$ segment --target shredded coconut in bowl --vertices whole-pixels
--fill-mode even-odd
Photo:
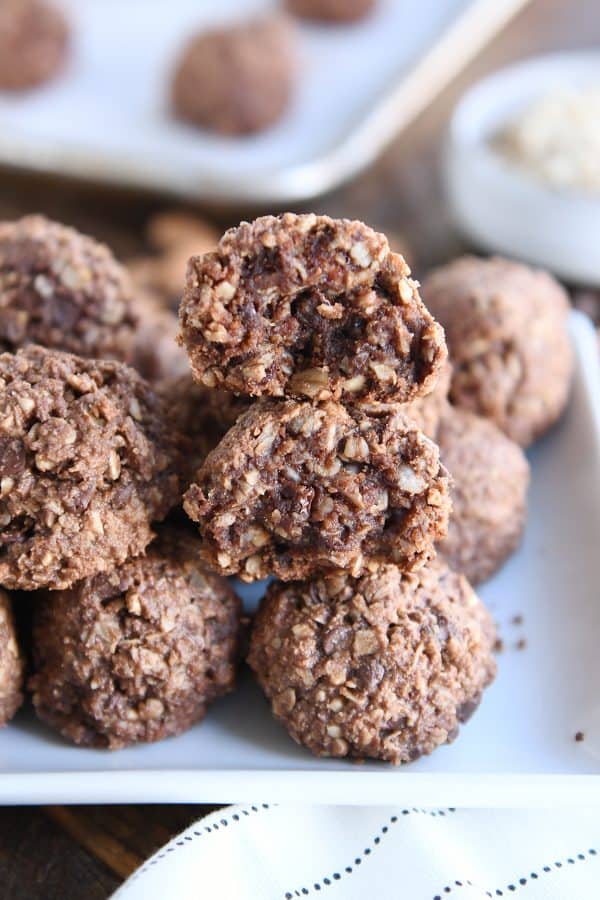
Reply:
[[[537,177],[558,188],[576,188],[595,193],[600,193],[600,85],[591,85],[583,88],[559,91],[547,95],[534,102],[514,121],[494,139],[494,145],[503,155],[526,169]]]

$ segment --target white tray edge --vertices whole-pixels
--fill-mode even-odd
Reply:
[[[164,176],[163,170],[147,165],[141,168],[134,161],[115,156],[100,157],[75,145],[48,144],[41,155],[26,142],[5,133],[0,148],[0,164],[122,187],[158,191],[185,199],[229,205],[239,203],[281,203],[310,199],[335,188],[353,177],[375,160],[401,131],[405,129],[434,98],[530,0],[476,0],[454,23],[408,75],[404,76],[387,92],[369,115],[356,121],[334,149],[308,163],[257,176],[250,181],[243,176],[217,177],[209,171],[203,172],[201,181],[190,179],[183,172],[177,183]]]

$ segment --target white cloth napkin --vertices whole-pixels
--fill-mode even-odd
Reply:
[[[427,809],[380,807],[298,807],[260,805],[232,806],[198,821],[150,858],[116,893],[112,900],[197,900],[202,897],[215,897],[221,900],[293,900],[304,897],[355,900],[453,900],[523,896],[523,900],[583,900],[600,898],[600,814],[597,810],[539,811]]]

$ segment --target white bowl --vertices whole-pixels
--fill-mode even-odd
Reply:
[[[463,233],[485,249],[521,259],[549,269],[565,280],[583,284],[600,286],[600,197],[571,189],[557,189],[536,178],[505,158],[491,146],[490,139],[535,100],[554,90],[600,84],[600,52],[578,52],[551,55],[528,60],[506,68],[483,80],[466,93],[455,111],[450,125],[445,158],[445,178],[449,205],[456,224]]]

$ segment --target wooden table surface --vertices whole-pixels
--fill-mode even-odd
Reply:
[[[556,48],[596,47],[600,41],[600,4],[595,0],[534,0],[405,133],[372,169],[349,185],[310,205],[313,210],[362,219],[403,239],[409,247],[417,275],[431,265],[454,255],[462,249],[448,222],[439,181],[440,144],[451,111],[458,97],[470,83],[493,69],[515,59]],[[194,819],[210,811],[212,807],[196,805],[152,806],[141,806],[0,808],[0,900],[94,900],[107,897],[142,860]],[[36,210],[79,227],[109,242],[124,257],[137,251],[142,245],[142,226],[148,214],[169,204],[164,199],[103,190],[10,172],[0,172],[0,217],[7,218]],[[240,214],[214,213],[221,225],[235,224]],[[244,216],[273,210],[244,210]]]

